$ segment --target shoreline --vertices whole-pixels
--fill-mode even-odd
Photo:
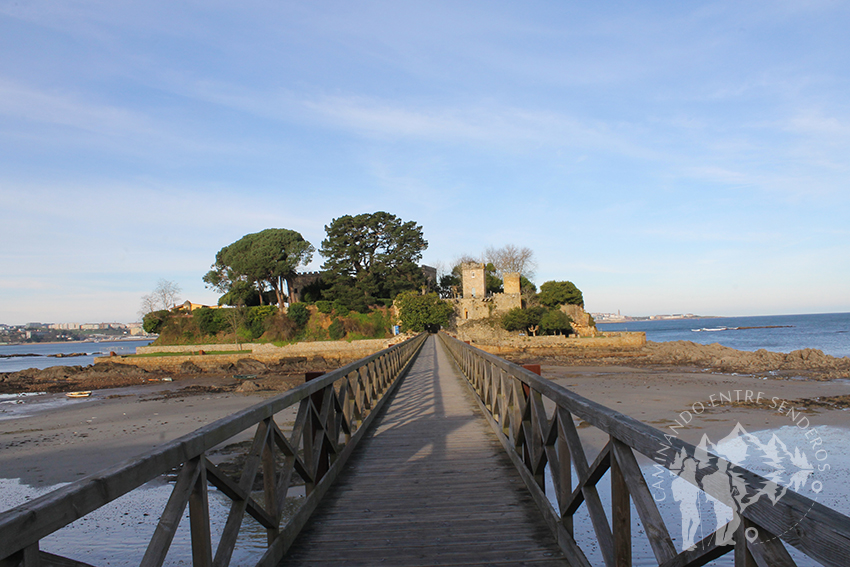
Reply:
[[[544,365],[626,366],[649,367],[659,370],[690,369],[705,373],[716,372],[772,379],[801,379],[812,381],[850,380],[850,357],[833,357],[815,349],[802,349],[784,353],[763,350],[746,351],[725,347],[716,343],[704,345],[690,341],[647,342],[641,347],[571,349],[551,348],[550,353],[526,352],[521,348],[502,355],[505,359],[519,364],[532,363]],[[0,394],[35,392],[62,392],[120,387],[160,381],[164,378],[180,381],[202,376],[222,377],[237,374],[292,376],[308,371],[329,370],[336,365],[320,355],[310,359],[304,357],[282,358],[273,362],[257,360],[250,351],[234,360],[222,361],[218,366],[201,368],[190,362],[173,369],[146,368],[129,363],[126,359],[105,361],[89,365],[55,365],[42,369],[30,368],[18,371],[0,372]],[[73,362],[75,356],[59,356]]]
[[[156,340],[157,336],[150,335],[126,337],[122,335],[114,338],[110,337],[106,339],[98,340],[93,339],[79,340],[56,341],[24,342],[0,343],[0,347],[5,346],[40,345],[82,344],[87,343],[116,342],[137,341],[152,340]]]
[[[23,397],[0,404],[6,414],[0,412],[0,477],[17,479],[36,488],[69,482],[131,457],[303,383],[303,376],[264,375],[243,382],[228,376],[198,375],[171,382],[149,382],[109,389],[95,389],[92,397],[72,401],[60,393]],[[763,399],[781,398],[818,426],[847,428],[850,409],[850,382],[831,380],[766,379],[752,376],[704,372],[697,368],[634,366],[623,364],[564,364],[557,360],[541,361],[542,376],[575,393],[662,430],[699,402],[706,402],[718,393],[761,392]],[[739,423],[751,431],[773,429],[792,424],[787,415],[764,404],[726,403],[700,415],[681,438],[697,444],[704,433],[716,441],[728,432],[730,424]],[[608,437],[595,429],[579,426],[583,437],[588,436],[588,447],[602,448]],[[291,425],[289,417],[281,417],[280,427]]]

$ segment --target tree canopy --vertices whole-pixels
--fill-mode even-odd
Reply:
[[[565,313],[555,308],[544,314],[539,323],[541,331],[545,334],[561,334],[568,335],[572,330],[571,324],[573,320]]]
[[[323,241],[319,252],[326,259],[322,267],[326,272],[324,277],[330,287],[322,292],[327,299],[341,301],[356,309],[360,309],[362,304],[370,298],[383,298],[392,299],[402,291],[420,288],[425,279],[417,263],[427,246],[421,227],[412,221],[404,222],[394,215],[386,212],[376,212],[352,216],[346,215],[335,219],[325,227],[327,237]]]
[[[565,304],[570,304],[579,305],[583,307],[584,303],[582,293],[571,281],[547,281],[540,286],[540,290],[537,296],[537,300],[542,304],[548,307],[553,307]]]
[[[451,304],[439,298],[438,293],[431,293],[423,295],[412,290],[401,294],[397,297],[396,301],[400,314],[402,329],[419,332],[435,326],[446,326],[453,311]]]
[[[267,229],[260,232],[246,235],[239,240],[221,249],[216,255],[216,260],[211,269],[203,278],[206,283],[228,296],[238,291],[244,293],[249,290],[258,295],[262,304],[264,292],[267,286],[273,290],[278,305],[282,307],[286,298],[284,294],[285,289],[291,293],[291,279],[294,275],[297,267],[309,263],[315,248],[297,232],[287,229]],[[228,302],[238,303],[239,297],[230,297]],[[294,299],[289,297],[290,303]]]
[[[502,316],[501,322],[503,327],[509,331],[527,331],[532,334],[536,334],[540,321],[547,311],[546,307],[537,306],[533,306],[526,309],[518,307],[510,310]]]

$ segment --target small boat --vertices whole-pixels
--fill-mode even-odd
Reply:
[[[68,392],[64,395],[69,398],[83,398],[91,396],[92,392],[90,391],[78,391],[74,392]]]
[[[237,380],[253,380],[257,378],[257,374],[247,374],[243,375],[235,374],[234,373],[233,378]]]

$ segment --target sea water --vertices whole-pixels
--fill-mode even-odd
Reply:
[[[139,564],[174,486],[163,478],[158,478],[111,502],[41,540],[39,544],[40,549],[91,564],[115,567],[128,567]],[[266,549],[266,530],[246,513],[231,563],[233,567],[254,566]],[[0,479],[0,511],[22,504],[60,488],[66,484],[37,488],[23,484],[17,479]],[[191,540],[187,507],[180,522],[166,560],[166,565],[192,565]],[[228,516],[231,501],[216,489],[209,489],[209,506],[211,533],[214,544],[218,541]],[[262,494],[254,496],[262,501]]]
[[[106,356],[113,352],[119,355],[128,355],[135,354],[137,346],[148,346],[154,339],[141,339],[139,340],[127,340],[94,342],[90,341],[80,342],[54,343],[31,343],[11,345],[0,345],[0,372],[14,372],[30,368],[42,369],[54,366],[85,366],[93,364],[95,357]],[[66,356],[83,353],[83,356]],[[55,355],[65,355],[60,358]]]
[[[842,357],[850,356],[850,313],[822,314],[688,319],[640,321],[598,324],[599,331],[644,331],[648,341],[659,342],[685,340],[701,344],[717,343],[728,347],[746,351],[766,350],[785,353],[806,348],[818,349],[831,356]]]

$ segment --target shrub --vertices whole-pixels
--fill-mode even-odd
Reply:
[[[348,315],[351,310],[347,304],[339,300],[335,300],[333,303],[333,310],[336,312],[337,316],[341,316],[343,317]]]
[[[146,333],[153,334],[159,334],[163,326],[171,314],[168,310],[159,310],[146,314],[143,318],[143,328]]]
[[[264,339],[271,341],[290,341],[296,336],[297,330],[297,325],[292,319],[282,313],[278,313],[267,321],[267,328],[263,336]]]
[[[346,332],[344,325],[338,318],[334,318],[330,325],[328,329],[328,333],[331,340],[340,340],[345,337]]]
[[[544,314],[540,321],[540,329],[546,334],[569,334],[572,330],[571,326],[572,320],[568,315],[558,309],[553,309]]]
[[[258,338],[264,334],[267,328],[266,324],[267,320],[277,312],[276,306],[265,305],[248,308],[245,325],[246,334],[250,340]]]
[[[299,329],[305,326],[309,320],[310,316],[310,313],[305,303],[292,303],[289,307],[287,315],[296,325]]]
[[[315,302],[316,308],[320,313],[329,314],[333,311],[333,303],[329,301],[325,300],[320,300]]]
[[[547,308],[536,306],[526,309],[518,308],[514,308],[507,312],[502,318],[502,327],[509,331],[526,331],[539,325],[543,316],[547,313]]]
[[[384,309],[376,309],[367,314],[353,313],[348,317],[344,319],[343,322],[346,332],[349,337],[355,336],[359,338],[382,338],[389,336],[391,324],[388,311]]]
[[[528,319],[526,311],[518,307],[510,310],[502,316],[502,321],[501,321],[503,328],[509,331],[525,331],[528,326]]]
[[[192,317],[199,331],[203,335],[215,335],[226,328],[222,317],[216,315],[218,310],[203,307],[192,312]]]

